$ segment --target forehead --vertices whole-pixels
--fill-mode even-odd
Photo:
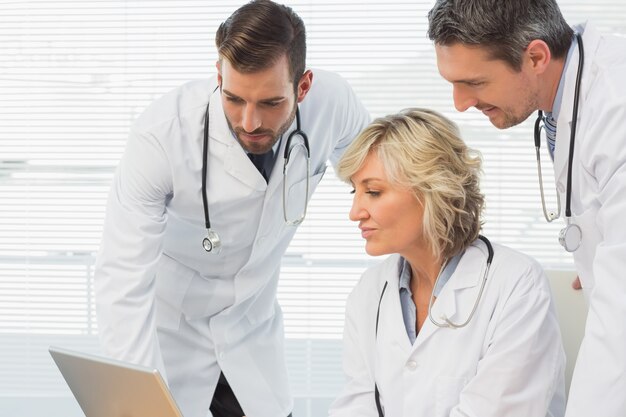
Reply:
[[[490,51],[486,47],[462,44],[458,42],[450,45],[435,44],[435,49],[437,60],[438,69],[443,78],[451,82],[462,82],[485,78],[506,70],[510,73],[510,69],[504,61],[492,58]]]
[[[233,94],[242,97],[250,96],[258,98],[282,96],[293,89],[293,84],[290,78],[288,62],[284,55],[268,68],[254,72],[239,72],[227,59],[223,59],[220,63],[220,72],[222,79],[222,88]]]
[[[386,172],[383,165],[376,152],[372,150],[370,150],[364,160],[360,168],[354,174],[351,179],[354,182],[360,182],[364,180],[381,180],[386,181],[387,177]]]

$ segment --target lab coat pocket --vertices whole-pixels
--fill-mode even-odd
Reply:
[[[299,218],[304,212],[305,206],[308,202],[317,186],[323,177],[326,170],[325,164],[320,171],[309,177],[308,184],[308,196],[307,193],[307,178],[304,178],[290,185],[288,180],[285,188],[287,188],[286,199],[286,208],[287,218],[291,220]]]
[[[440,417],[449,416],[452,409],[454,407],[460,402],[460,393],[467,383],[469,379],[461,377],[439,376],[436,380],[436,405],[435,416]]]
[[[181,316],[181,307],[186,293],[195,271],[185,266],[168,256],[164,254],[159,261],[155,278],[156,306],[157,326],[172,329],[177,329],[179,325]]]

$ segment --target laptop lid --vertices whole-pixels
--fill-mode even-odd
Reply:
[[[50,346],[49,351],[86,417],[183,417],[158,370],[57,347]]]

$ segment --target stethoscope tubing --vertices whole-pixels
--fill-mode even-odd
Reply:
[[[431,311],[431,305],[433,297],[432,291],[428,311],[428,315],[431,322],[438,327],[443,328],[459,329],[466,326],[472,319],[482,296],[487,279],[490,267],[492,263],[494,255],[493,247],[490,241],[485,236],[479,235],[479,239],[484,242],[487,248],[487,256],[486,265],[478,295],[471,312],[467,319],[463,323],[459,324],[451,322],[448,318],[444,318],[445,323],[438,323],[432,318]],[[385,281],[379,300],[377,308],[375,330],[375,339],[377,339],[379,325],[380,309],[383,297],[386,291],[388,285],[388,281]],[[384,417],[384,413],[380,399],[380,395],[376,382],[375,384],[375,391],[374,393],[377,410],[379,417]],[[433,292],[437,284],[441,271],[440,272],[433,287]],[[442,271],[444,268],[442,265]]]
[[[575,144],[575,140],[578,118],[578,111],[584,63],[584,48],[581,33],[576,33],[577,42],[579,53],[579,58],[575,84],[569,147],[566,186],[566,197],[565,212],[566,226],[559,232],[559,241],[566,251],[573,252],[577,250],[582,241],[582,232],[579,226],[571,222],[571,204],[573,163]],[[557,213],[548,212],[546,208],[542,177],[540,155],[540,139],[541,121],[543,118],[543,112],[539,110],[534,129],[534,137],[541,199],[543,212],[546,219],[549,223],[559,218],[561,210],[560,200],[560,196],[557,190]]]
[[[488,275],[494,256],[494,249],[489,239],[482,235],[479,235],[479,239],[484,243],[487,249],[487,255],[486,264],[478,296],[468,320],[467,320],[461,325],[456,325],[450,326],[448,323],[444,324],[437,324],[434,320],[430,319],[436,326],[446,328],[461,328],[467,325],[470,321],[480,301]],[[381,292],[377,309],[376,320],[375,335],[377,336],[381,303],[387,287],[388,281],[386,281]],[[433,286],[433,292],[441,275],[441,270]],[[429,307],[429,316],[431,316],[431,310]],[[442,267],[442,272],[445,266],[445,262],[444,261],[444,267]],[[431,300],[433,296],[431,292]]]
[[[310,150],[308,137],[301,129],[300,114],[299,107],[296,107],[296,129],[289,134],[284,152],[283,179],[283,211],[285,223],[291,226],[296,226],[303,222],[306,215],[310,183]],[[305,201],[303,213],[299,217],[294,220],[289,220],[287,215],[286,192],[286,186],[287,166],[290,159],[292,150],[298,146],[302,146],[306,154],[306,191],[304,197]],[[210,95],[206,108],[204,120],[203,140],[202,186],[201,192],[202,196],[205,225],[207,232],[207,236],[203,239],[202,244],[205,251],[209,253],[219,254],[221,250],[222,246],[221,240],[217,232],[211,228],[209,208],[207,193],[207,176],[208,170],[210,103],[213,95],[219,88],[219,84]],[[299,135],[302,139],[302,142],[292,146],[292,139]]]

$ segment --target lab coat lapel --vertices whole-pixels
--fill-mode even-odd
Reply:
[[[289,128],[283,135],[280,141],[280,144],[275,157],[275,163],[270,176],[268,180],[268,191],[267,195],[269,196],[273,195],[277,187],[282,186],[283,173],[284,161],[284,154],[287,143],[288,138],[290,133],[294,130],[296,126],[295,119]],[[282,189],[281,192],[281,197],[282,195]]]
[[[266,184],[264,179],[251,162],[248,160],[249,164],[258,176],[263,184],[257,184],[258,189],[266,190],[264,198],[262,213],[256,231],[257,239],[251,250],[249,261],[243,269],[245,270],[258,264],[259,260],[272,255],[266,253],[267,245],[261,244],[274,236],[283,233],[283,228],[286,227],[282,218],[275,215],[277,211],[283,212],[282,189],[277,189],[282,186],[282,174],[284,149],[286,145],[286,137],[283,137],[277,152],[275,164]],[[246,276],[239,275],[235,283],[237,287],[237,298],[238,302],[253,296],[257,293],[259,286],[265,285],[265,281],[257,278],[257,274],[246,274]],[[295,232],[296,228],[291,229]],[[246,154],[244,158],[248,159]],[[240,145],[236,146],[241,149]]]
[[[487,251],[482,248],[483,243],[476,243],[466,249],[455,271],[443,288],[439,296],[434,302],[432,308],[432,316],[437,322],[444,323],[443,316],[455,323],[460,323],[465,321],[470,313],[476,300],[478,290],[485,270],[487,255]],[[416,348],[423,343],[434,333],[438,331],[452,331],[456,329],[440,328],[427,319],[421,329],[416,340]]]
[[[575,89],[575,82],[578,63],[578,51],[576,50],[572,55],[571,62],[566,71],[566,78],[563,90],[562,102],[557,123],[557,133],[555,150],[554,155],[554,170],[557,187],[561,193],[564,191],[558,184],[566,184],[567,165],[570,146],[570,140],[572,116],[572,111]]]
[[[392,348],[392,353],[400,355],[395,357],[405,357],[411,351],[411,344],[405,328],[399,294],[399,270],[398,266],[399,262],[396,262],[395,267],[388,272],[387,283],[387,287],[381,303],[378,325],[378,331],[377,342],[379,345],[378,351],[387,351]]]
[[[217,92],[211,96],[210,121],[209,134],[211,142],[217,142],[226,147],[223,159],[225,173],[232,176],[247,186],[258,191],[264,191],[267,187],[265,180],[250,160],[247,154],[230,131],[222,106],[220,94]],[[211,146],[208,151],[211,152]]]
[[[565,189],[567,181],[567,168],[569,155],[571,128],[575,91],[576,77],[578,68],[579,56],[579,51],[577,46],[573,53],[565,75],[566,76],[561,107],[557,123],[557,135],[554,162],[554,171],[557,184],[557,188],[561,194],[563,203],[565,200]],[[586,91],[589,87],[590,83],[585,81],[593,79],[592,66],[600,38],[600,34],[592,28],[587,28],[584,26],[579,26],[574,29],[582,32],[584,52],[584,63],[579,102],[578,113],[577,130],[580,131],[581,127],[581,114],[583,114],[585,101]]]

